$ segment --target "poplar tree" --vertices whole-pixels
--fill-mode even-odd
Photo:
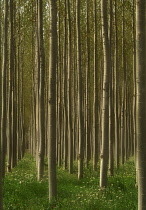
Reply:
[[[69,148],[69,172],[72,173],[73,173],[73,140],[72,123],[72,111],[71,113],[72,106],[71,101],[72,103],[72,67],[71,62],[72,52],[71,37],[72,39],[71,32],[71,22],[70,5],[70,0],[67,0],[67,12],[68,28],[68,80],[67,84],[68,106],[68,132]]]
[[[145,61],[146,53],[146,17],[145,19],[146,4],[145,0],[136,0],[136,131],[138,158],[138,210],[145,210],[146,208],[146,181],[145,183],[146,177],[146,130],[145,126],[146,118],[146,59]]]
[[[54,200],[56,198],[57,194],[56,172],[56,66],[57,62],[56,58],[57,52],[57,5],[57,1],[55,0],[50,0],[50,58],[49,77],[49,105],[48,103],[49,108],[48,115],[49,113],[48,125],[49,123],[48,140],[48,145],[49,149],[48,150],[48,161],[49,189],[49,198],[50,202]]]
[[[108,34],[108,27],[107,10],[108,0],[101,0],[101,8],[102,28],[103,45],[104,61],[104,67],[103,84],[103,88],[102,115],[102,142],[101,155],[100,174],[100,187],[106,187],[107,185],[107,172],[108,168],[109,150],[109,77],[111,68],[110,59],[110,52]]]
[[[99,130],[98,121],[98,92],[97,79],[98,81],[97,74],[98,69],[97,56],[97,5],[96,0],[93,0],[93,6],[94,26],[94,93],[93,110],[93,169],[95,170],[97,169],[98,153],[98,134]]]
[[[81,45],[80,22],[80,0],[76,0],[76,21],[77,45],[77,65],[78,83],[78,119],[79,137],[78,155],[78,179],[81,179],[83,176],[83,160],[84,156],[83,152],[84,144],[84,137],[83,133],[84,126],[83,117],[83,113],[82,102],[83,104],[82,97],[82,77],[81,60]]]
[[[0,143],[0,209],[2,210],[3,208],[3,202],[2,189],[2,162],[1,149],[1,140]]]
[[[43,34],[43,2],[42,0],[38,0],[37,9],[37,19],[38,17],[37,26],[37,33],[38,40],[37,38],[38,44],[37,42],[38,51],[37,49],[38,55],[37,57],[38,61],[38,66],[37,64],[38,70],[38,112],[38,129],[39,127],[38,134],[38,180],[42,179],[44,171],[44,162],[45,144],[45,110],[44,99],[45,81],[45,70],[44,53]]]
[[[8,28],[8,20],[7,22],[8,16],[8,1],[6,0],[4,2],[4,17],[3,34],[3,52],[2,69],[2,83],[1,87],[2,95],[2,102],[1,119],[1,146],[2,164],[2,175],[4,178],[5,172],[5,165],[6,147],[6,143],[7,139],[6,134],[7,120],[6,122],[7,115],[6,110],[7,112],[7,83],[6,85],[7,79],[7,59],[8,55],[7,48],[8,42],[7,44]]]
[[[117,0],[114,0],[114,5],[115,13],[114,17],[115,31],[115,51],[114,58],[115,56],[114,63],[114,117],[115,133],[115,162],[117,169],[119,166],[119,148],[120,150],[119,145],[119,127],[118,110],[118,34],[117,17]]]
[[[87,61],[86,66],[86,91],[85,104],[86,102],[85,114],[86,118],[85,122],[85,128],[86,136],[85,134],[86,142],[86,166],[88,169],[90,157],[90,134],[91,122],[90,103],[90,35],[89,18],[89,1],[86,1],[86,31],[87,35],[86,42],[86,49],[87,53],[86,57]]]

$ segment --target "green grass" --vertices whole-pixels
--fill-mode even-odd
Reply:
[[[37,182],[36,176],[36,172],[35,161],[31,156],[27,154],[24,159],[19,162],[17,167],[13,169],[11,173],[7,173],[4,180],[4,185],[3,189],[4,193],[4,210],[47,210],[51,209],[74,210],[74,209],[81,210],[97,210],[137,210],[137,190],[135,186],[135,170],[133,160],[130,160],[116,171],[114,177],[109,177],[108,182],[108,188],[101,190],[99,187],[99,169],[97,172],[93,171],[91,166],[87,169],[85,169],[84,177],[81,181],[77,179],[77,172],[71,175],[69,175],[67,171],[65,171],[61,168],[57,168],[58,192],[58,199],[53,207],[51,207],[48,201],[48,188],[47,167],[45,167],[45,173],[43,181]]]

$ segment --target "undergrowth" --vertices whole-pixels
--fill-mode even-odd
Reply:
[[[62,168],[57,168],[58,195],[58,198],[55,204],[51,206],[48,201],[48,185],[47,166],[45,166],[45,172],[44,179],[40,182],[37,181],[36,176],[36,172],[35,161],[31,156],[27,154],[18,164],[16,168],[13,169],[11,173],[7,173],[4,180],[3,194],[4,196],[4,210],[47,210],[51,209],[74,210],[74,209],[81,210],[137,210],[137,190],[135,186],[135,171],[134,164],[133,160],[130,160],[118,169],[113,176],[108,178],[108,187],[105,189],[99,189],[99,169],[93,172],[91,164],[89,168],[84,170],[84,177],[81,181],[77,179],[77,174],[76,169],[74,174],[70,174]]]

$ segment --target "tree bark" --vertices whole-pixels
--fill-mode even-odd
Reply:
[[[50,0],[50,59],[49,78],[49,123],[48,121],[49,127],[49,134],[48,138],[49,143],[48,148],[49,146],[48,153],[48,165],[49,169],[48,173],[49,177],[49,199],[51,203],[57,196],[57,192],[56,173],[56,66],[57,62],[56,58],[57,52],[57,4],[56,6],[57,1],[55,0]]]
[[[78,179],[84,178],[83,177],[83,159],[84,153],[83,155],[84,139],[83,133],[84,128],[83,115],[82,102],[83,104],[82,97],[82,81],[81,64],[81,45],[80,28],[80,0],[76,0],[76,21],[77,39],[77,63],[78,81],[78,114],[79,138],[78,156]]]
[[[145,210],[146,208],[146,181],[145,183],[146,177],[146,130],[145,126],[146,118],[146,62],[145,58],[146,56],[146,27],[145,29],[146,23],[145,14],[146,8],[146,4],[145,0],[137,0],[136,3],[136,131],[138,158],[138,210]]]
[[[98,92],[97,79],[98,81],[97,73],[98,69],[97,56],[98,56],[97,51],[97,5],[96,0],[93,1],[94,15],[94,94],[93,111],[93,169],[95,170],[97,169],[98,155],[98,134],[99,130],[98,119]]]
[[[7,113],[6,114],[7,106],[7,83],[6,85],[7,79],[7,59],[8,55],[7,48],[7,40],[8,30],[7,26],[8,10],[8,4],[7,0],[5,0],[4,3],[4,19],[3,36],[3,53],[2,70],[2,85],[1,89],[2,93],[2,103],[1,120],[1,146],[2,170],[2,175],[4,178],[5,172],[5,165],[6,147],[6,142],[7,140],[6,133],[7,121],[6,123]]]
[[[38,180],[41,180],[43,176],[44,170],[44,163],[45,145],[45,105],[44,98],[45,80],[45,68],[44,53],[43,34],[43,11],[42,6],[43,8],[43,2],[42,0],[38,0],[37,15],[38,19],[37,23],[38,23],[37,29],[38,37],[38,45],[37,43],[38,49],[38,54],[37,58],[39,59],[38,64],[38,81],[39,85],[38,92],[38,110],[39,126],[38,124],[39,129],[38,150]]]
[[[72,56],[71,39],[71,25],[70,8],[70,0],[67,0],[67,12],[68,28],[68,81],[67,86],[68,94],[68,132],[69,148],[69,173],[73,173],[73,140],[72,123],[72,92],[72,69],[71,60]]]
[[[9,76],[8,94],[8,107],[7,111],[8,115],[7,117],[8,119],[7,136],[8,140],[7,145],[7,153],[8,157],[7,164],[7,170],[10,172],[12,168],[12,163],[13,157],[12,159],[13,149],[13,116],[14,100],[13,101],[14,96],[13,92],[14,84],[14,42],[13,25],[13,2],[14,1],[10,0],[10,59]]]
[[[101,156],[100,175],[100,187],[106,187],[107,185],[107,176],[108,164],[109,154],[108,156],[109,150],[109,77],[111,68],[110,59],[110,52],[108,34],[108,25],[107,12],[107,8],[108,0],[102,0],[101,3],[101,8],[102,28],[103,43],[104,63],[104,67],[103,86],[103,94],[102,121],[102,141]]]
[[[114,58],[115,57],[114,74],[114,106],[115,120],[114,118],[115,124],[114,122],[115,126],[115,136],[114,134],[115,138],[115,163],[117,168],[119,168],[119,129],[118,108],[118,36],[117,19],[117,0],[114,1],[115,15],[114,19],[115,23],[115,54]]]

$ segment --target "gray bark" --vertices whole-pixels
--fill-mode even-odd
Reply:
[[[8,9],[8,4],[7,0],[5,0],[4,3],[4,19],[3,36],[3,53],[2,70],[2,85],[1,89],[2,93],[2,102],[1,119],[1,143],[2,167],[2,175],[4,178],[5,172],[5,164],[6,146],[6,142],[7,140],[6,133],[7,121],[6,123],[7,113],[6,114],[7,106],[7,90],[6,86],[7,76],[7,55],[8,57],[7,48],[7,39],[8,31],[7,27]]]
[[[71,25],[70,8],[70,0],[67,0],[67,12],[68,28],[68,81],[67,86],[68,94],[68,132],[69,148],[69,173],[73,173],[73,140],[72,123],[72,70],[71,59],[72,55],[71,44]]]
[[[78,81],[78,114],[79,138],[78,155],[78,179],[81,179],[83,176],[83,162],[84,154],[83,156],[84,139],[83,130],[84,130],[83,113],[82,102],[83,104],[82,97],[82,81],[81,64],[81,45],[80,28],[80,0],[76,0],[76,21],[77,39],[77,63]]]
[[[146,4],[145,0],[137,0],[136,3],[136,135],[137,141],[138,163],[138,210],[145,210],[146,208],[146,181],[145,183],[146,177],[146,130],[145,126],[146,118],[146,58],[145,60],[146,54],[146,17],[145,19]]]
[[[49,123],[49,128],[48,135],[49,133],[48,139],[49,143],[48,156],[48,165],[49,169],[48,173],[49,177],[49,198],[50,202],[56,199],[57,193],[56,173],[56,67],[57,59],[56,61],[57,47],[57,4],[56,6],[57,1],[55,0],[50,0],[50,32],[51,30],[50,37],[50,60],[49,79],[49,113],[48,111],[49,117],[48,115],[49,119],[48,125]]]
[[[38,32],[37,30],[38,36],[38,60],[39,58],[38,65],[38,81],[39,85],[38,94],[38,110],[39,126],[38,124],[39,130],[38,149],[38,180],[42,179],[44,171],[44,163],[45,145],[45,107],[44,98],[45,80],[45,68],[44,63],[45,65],[44,56],[43,35],[43,9],[42,11],[43,2],[42,0],[38,0],[38,6],[37,10],[38,16],[37,14],[38,20],[38,28],[37,26]]]
[[[93,4],[94,12],[94,94],[93,111],[93,169],[95,170],[97,169],[98,155],[98,133],[99,129],[98,120],[98,92],[97,79],[98,81],[97,74],[98,69],[97,56],[97,5],[96,0],[94,0]]]
[[[107,12],[107,8],[108,0],[102,0],[101,3],[101,8],[102,28],[103,43],[104,59],[104,66],[103,85],[103,95],[102,114],[102,137],[101,156],[100,175],[100,187],[106,187],[107,185],[107,176],[108,164],[109,154],[108,156],[109,150],[109,78],[111,66],[110,61],[110,52],[108,34],[108,25]]]

